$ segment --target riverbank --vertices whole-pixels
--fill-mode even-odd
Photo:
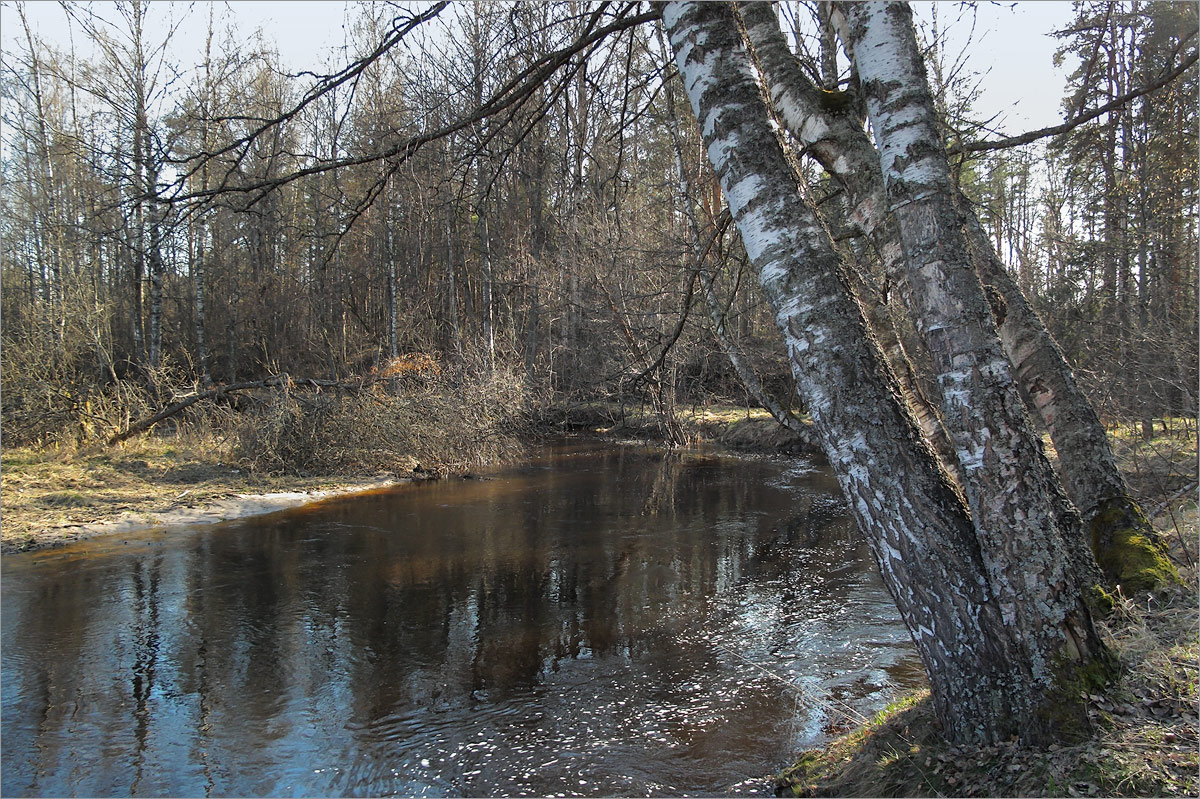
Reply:
[[[1118,678],[1104,692],[1086,695],[1088,717],[1094,734],[1086,741],[1036,748],[1009,741],[986,747],[950,746],[942,739],[927,692],[902,698],[867,724],[800,755],[795,764],[775,778],[779,796],[1130,796],[1200,796],[1198,745],[1198,619],[1197,572],[1192,562],[1178,563],[1183,583],[1153,597],[1120,598],[1113,616],[1099,624],[1101,634],[1121,665]],[[1181,511],[1195,519],[1195,501]],[[1197,530],[1194,521],[1187,532],[1194,544]]]
[[[704,407],[682,407],[677,410],[676,421],[681,432],[691,444],[716,445],[733,451],[790,454],[819,454],[809,442],[813,436],[795,432],[782,426],[764,409],[715,405]],[[552,424],[566,430],[584,430],[606,437],[639,439],[659,442],[663,441],[662,427],[658,416],[645,407],[623,407],[615,403],[589,403],[561,409],[547,415]],[[801,423],[812,426],[803,418]]]
[[[344,495],[383,488],[408,479],[391,473],[327,475],[272,474],[252,471],[218,460],[210,449],[170,439],[149,438],[102,452],[51,450],[6,449],[0,457],[0,552],[7,553],[59,546],[90,538],[166,526],[211,523],[261,514]]]
[[[43,449],[6,448],[0,455],[0,552],[7,553],[59,546],[86,539],[174,525],[213,523],[276,511],[347,494],[374,490],[416,479],[432,479],[462,471],[473,453],[461,446],[443,451],[441,461],[421,463],[414,457],[392,457],[393,469],[368,472],[326,470],[305,474],[257,469],[237,460],[229,447],[210,437],[168,434],[143,436],[112,447],[80,450],[66,447]],[[680,415],[695,442],[715,443],[732,449],[783,452],[797,452],[803,445],[794,434],[778,426],[765,411],[716,406]],[[559,420],[557,428],[610,437],[655,438],[652,415],[620,412],[612,407],[596,405],[576,409]]]
[[[11,552],[55,546],[93,537],[173,525],[207,523],[259,514],[408,480],[428,479],[522,458],[526,419],[505,409],[526,407],[520,380],[507,371],[446,373],[433,362],[418,361],[416,367],[333,390],[280,378],[254,385],[237,407],[227,395],[174,404],[177,414],[149,416],[163,401],[151,402],[143,387],[123,384],[113,388],[116,398],[95,408],[84,425],[38,436],[11,423],[5,429],[7,445],[0,454],[0,551]],[[125,437],[124,431],[143,429],[138,417],[160,419],[150,430]]]
[[[1119,677],[1102,692],[1085,696],[1093,735],[1086,741],[1032,749],[1011,741],[988,747],[951,747],[941,738],[928,693],[905,696],[864,726],[836,736],[821,747],[801,753],[793,766],[776,776],[776,793],[783,796],[1200,796],[1200,738],[1200,596],[1197,592],[1200,534],[1195,483],[1197,450],[1195,426],[1177,425],[1148,441],[1132,429],[1111,431],[1114,451],[1130,485],[1152,517],[1179,571],[1182,582],[1150,595],[1118,596],[1114,614],[1097,625],[1120,665]]]

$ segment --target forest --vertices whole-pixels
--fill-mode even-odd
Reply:
[[[250,472],[302,475],[470,469],[511,458],[534,432],[644,419],[640,432],[677,448],[698,442],[698,408],[756,408],[826,458],[929,673],[935,715],[949,741],[993,745],[1015,736],[1043,744],[1079,724],[1078,699],[1112,678],[1112,658],[1095,625],[1119,594],[1178,582],[1167,550],[1114,457],[1115,441],[1195,436],[1198,392],[1197,9],[1191,2],[1074,2],[1072,23],[1052,33],[1067,78],[1059,126],[1005,136],[977,109],[978,77],[937,26],[949,3],[916,27],[908,3],[437,2],[348,4],[345,45],[321,71],[290,72],[270,39],[238,28],[236,5],[130,2],[62,5],[69,38],[41,39],[21,3],[5,8],[0,264],[0,430],[8,451],[97,453],[139,436],[179,436]],[[1194,472],[1173,476],[1161,499],[1192,484]]]
[[[646,9],[611,6],[454,4],[420,28],[386,3],[356,7],[350,66],[317,79],[286,74],[266,41],[242,40],[215,8],[192,12],[191,29],[205,32],[200,64],[176,63],[169,31],[151,40],[148,17],[168,10],[133,2],[106,21],[73,7],[76,36],[94,43],[86,60],[28,36],[5,62],[4,321],[4,436],[11,443],[45,443],[87,435],[99,406],[148,390],[156,400],[180,386],[239,383],[279,375],[336,380],[428,364],[502,370],[537,398],[653,400],[668,419],[675,404],[767,394],[785,406],[796,404],[766,302],[752,279],[698,138]],[[1053,335],[1104,419],[1144,423],[1193,413],[1196,399],[1195,69],[1062,133],[1022,145],[995,147],[972,114],[969,76],[954,73],[937,43],[926,52],[955,174],[998,255]],[[1080,4],[1074,26],[1058,35],[1063,53],[1078,57],[1062,109],[1069,120],[1161,80],[1195,50],[1186,4]],[[845,199],[820,165],[807,158],[799,167],[837,242],[869,273],[873,250],[846,217]],[[805,8],[788,9],[800,55],[823,91],[836,91],[848,78]],[[746,388],[727,353],[738,351],[763,388]]]

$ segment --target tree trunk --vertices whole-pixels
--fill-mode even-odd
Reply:
[[[716,295],[714,287],[715,276],[704,264],[707,252],[702,242],[700,227],[694,207],[695,193],[691,186],[684,164],[683,146],[681,142],[678,122],[675,116],[675,95],[673,83],[666,86],[666,104],[671,137],[674,153],[680,200],[687,225],[694,267],[698,272],[704,299],[713,328],[713,334],[745,389],[752,399],[767,410],[780,425],[800,435],[807,446],[816,446],[815,437],[807,425],[793,414],[765,390],[741,349],[729,334],[725,324],[725,310]],[[723,230],[724,222],[717,232]]]
[[[385,194],[386,209],[384,224],[386,275],[387,283],[385,297],[387,308],[388,340],[388,358],[394,361],[399,357],[397,277],[395,245],[395,224],[393,218],[393,198]]]
[[[971,259],[953,199],[954,190],[923,65],[906,3],[837,3],[835,17],[857,70],[875,135],[890,209],[899,224],[908,269],[900,291],[932,358],[942,394],[942,413],[956,448],[965,490],[990,584],[1007,623],[1025,649],[1036,692],[1049,690],[1106,656],[1083,596],[1080,569],[1087,566],[1078,517],[1068,504],[1030,426]]]
[[[887,204],[876,153],[853,110],[854,99],[849,93],[824,91],[811,84],[800,71],[779,26],[778,19],[770,3],[738,3],[757,65],[768,83],[773,107],[791,134],[799,140],[828,173],[844,187],[851,206],[849,222],[868,237],[882,263],[885,282],[901,281],[904,262],[898,227],[887,212]],[[917,383],[915,371],[884,302],[866,278],[852,269],[853,289],[896,377],[902,393],[920,427],[936,451],[944,468],[961,483],[955,452],[940,417]]]
[[[484,353],[488,370],[495,368],[495,339],[493,325],[493,270],[490,249],[489,225],[482,201],[479,207],[478,231],[481,259],[481,318]]]
[[[1087,400],[1078,389],[1063,356],[1004,269],[974,214],[965,214],[968,237],[979,254],[983,280],[997,287],[1011,309],[1005,322],[999,326],[1002,342],[1024,389],[1033,397],[1057,447],[1068,494],[1084,512],[1084,529],[1090,532],[1100,506],[1106,507],[1110,519],[1133,521],[1141,513],[1130,501],[1112,457],[1104,431]],[[777,19],[766,4],[741,4],[747,31],[781,117],[788,129],[845,188],[853,208],[852,219],[871,239],[894,280],[902,279],[898,232],[887,214],[882,181],[876,153],[861,127],[854,123],[849,100],[836,110],[822,106],[823,97],[798,71],[778,27]],[[871,324],[895,370],[909,404],[927,436],[957,477],[955,458],[941,422],[917,387],[909,362],[889,321]],[[1141,586],[1149,577],[1145,556],[1126,559],[1144,576],[1139,580],[1128,567],[1119,577],[1106,566],[1109,581]],[[881,304],[864,302],[870,318],[885,312]],[[1129,538],[1114,532],[1100,534],[1103,541]],[[860,300],[871,299],[869,286],[858,289]],[[1102,555],[1096,546],[1096,557],[1108,563],[1114,558]],[[1151,527],[1149,534],[1139,532],[1147,541],[1155,538]],[[1076,556],[1087,570],[1086,557]],[[1062,407],[1055,408],[1057,398],[1062,398]]]
[[[156,220],[151,226],[148,257],[149,277],[148,349],[147,362],[152,371],[160,366],[162,357],[162,330],[164,265],[160,244],[161,228]]]
[[[463,347],[461,330],[458,318],[458,307],[454,255],[454,234],[452,220],[452,216],[448,211],[445,224],[446,236],[446,258],[445,271],[447,310],[447,317],[449,321],[452,342],[456,356],[461,361],[463,354]]]
[[[955,740],[993,740],[1033,731],[1045,686],[1038,675],[1046,666],[1030,661],[1024,646],[990,597],[988,580],[968,515],[898,397],[897,389],[873,342],[828,233],[799,195],[797,180],[772,129],[730,7],[714,3],[668,3],[662,17],[713,166],[786,342],[797,386],[842,489],[927,668],[937,711],[948,735]]]
[[[1063,353],[990,246],[985,232],[974,214],[964,212],[965,228],[982,281],[994,288],[1000,301],[991,303],[1002,343],[1018,380],[1045,425],[1059,455],[1059,473],[1067,493],[1081,513],[1085,532],[1096,560],[1109,584],[1121,586],[1127,593],[1154,587],[1175,574],[1160,539],[1131,494],[1117,467],[1105,430],[1090,402],[1079,387]],[[960,207],[967,209],[966,198],[959,197]]]
[[[191,276],[193,285],[194,317],[194,329],[197,363],[201,384],[205,386],[211,384],[207,338],[206,279],[206,260],[207,256],[206,243],[208,226],[202,212],[195,226],[193,254],[191,261]]]

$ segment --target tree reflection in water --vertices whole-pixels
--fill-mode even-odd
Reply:
[[[574,445],[487,480],[422,484],[231,525],[5,558],[3,588],[3,793],[8,794],[320,794],[408,795],[717,793],[767,791],[764,776],[837,723],[837,701],[869,713],[921,678],[908,639],[841,507],[832,479],[805,463]]]

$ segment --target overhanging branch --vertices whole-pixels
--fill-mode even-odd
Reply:
[[[1125,93],[1091,111],[1079,115],[1061,124],[998,140],[978,142],[956,145],[947,151],[951,155],[991,151],[1010,148],[1030,143],[1037,140],[1066,133],[1104,114],[1117,109],[1130,101],[1151,93],[1167,85],[1197,62],[1198,54],[1194,52],[1184,59],[1177,67],[1153,82]]]

